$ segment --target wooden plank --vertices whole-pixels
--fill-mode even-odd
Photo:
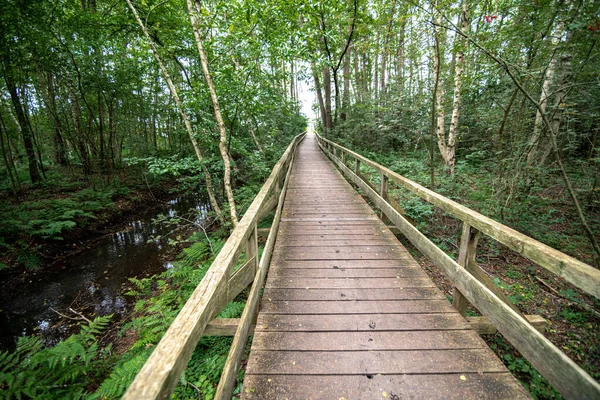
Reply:
[[[479,334],[495,334],[497,331],[496,327],[484,316],[478,316],[474,317],[468,317],[466,318],[473,330],[475,330]],[[525,317],[531,325],[541,333],[544,333],[548,325],[548,321],[542,317],[537,315],[525,315]]]
[[[268,299],[263,299],[262,308],[261,313],[280,314],[340,314],[344,313],[365,314],[384,314],[415,313],[433,313],[454,312],[454,310],[449,302],[445,300],[425,300],[377,301],[283,301],[268,301]]]
[[[292,301],[305,300],[328,301],[337,301],[344,300],[348,301],[359,300],[413,300],[436,299],[441,300],[446,298],[436,287],[430,287],[428,288],[384,288],[375,290],[371,289],[356,288],[346,289],[318,289],[312,288],[292,289],[288,288],[284,289],[265,288],[263,298],[273,301]]]
[[[506,372],[506,368],[497,358],[489,348],[483,349],[381,351],[327,352],[280,351],[267,351],[253,350],[250,354],[246,372],[248,375],[259,374],[317,375],[348,374],[360,375],[367,374],[392,374],[400,372],[406,374]]]
[[[491,291],[440,249],[405,219],[372,189],[350,170],[338,161],[334,160],[344,173],[367,194],[370,198],[420,251],[440,269],[472,304],[480,310],[499,330],[534,366],[547,379],[566,397],[577,398],[600,398],[600,384],[597,382],[517,313],[500,299]],[[483,230],[471,220],[466,220],[471,225]]]
[[[332,400],[349,399],[380,399],[384,400],[415,399],[461,400],[468,399],[507,399],[522,400],[530,398],[526,391],[510,373],[498,373],[474,374],[468,373],[435,375],[431,374],[417,375],[398,374],[394,375],[364,375],[360,376],[348,375],[283,375],[279,374],[265,375],[247,375],[242,392],[242,399],[252,400],[275,399],[301,400],[312,399]]]
[[[415,260],[408,256],[406,258],[398,259],[368,260],[284,260],[281,254],[274,254],[272,263],[274,269],[285,268],[318,269],[343,268],[347,269],[358,268],[388,268],[409,267],[420,268],[420,267]]]
[[[439,331],[402,331],[336,332],[256,332],[253,341],[253,351],[259,350],[270,351],[383,351],[406,350],[438,350],[461,349],[478,349],[488,347],[475,331],[469,330]]]
[[[372,268],[342,268],[312,269],[275,267],[271,269],[269,273],[271,277],[286,278],[388,278],[427,277],[424,271],[417,267],[380,268],[370,267]]]
[[[306,289],[313,288],[342,289],[340,288],[369,288],[373,289],[396,288],[409,288],[434,287],[435,285],[426,275],[421,277],[399,278],[304,278],[295,278],[274,277],[270,279],[265,286],[268,288],[302,288]]]
[[[234,336],[236,332],[239,325],[240,319],[238,318],[216,318],[208,323],[203,333],[203,336]],[[252,335],[255,329],[255,325],[251,325],[248,335]]]
[[[463,223],[463,225],[458,263],[463,266],[466,270],[484,285],[506,304],[516,312],[523,317],[523,315],[517,307],[510,301],[506,295],[492,280],[488,275],[477,263],[475,258],[479,232],[472,228],[467,223]],[[455,287],[453,304],[464,317],[466,313],[467,300]]]
[[[293,315],[271,314],[260,312],[255,331],[310,331],[314,332],[323,331],[343,332],[358,331],[403,331],[454,330],[461,330],[470,329],[470,326],[462,316],[455,312],[445,313],[438,312],[429,314],[339,314]]]
[[[295,137],[273,169],[269,177],[236,227],[200,283],[194,291],[122,398],[127,400],[140,399],[153,399],[166,398],[172,393],[200,338],[207,324],[227,304],[228,278],[240,255],[242,246],[250,236],[254,228],[259,211],[266,201],[281,173],[282,167],[294,151],[297,144],[304,137],[303,134]]]
[[[359,246],[374,246],[391,245],[398,246],[398,242],[391,237],[387,236],[362,235],[358,238],[351,238],[352,236],[343,235],[341,239],[328,237],[318,237],[321,235],[315,235],[313,236],[294,236],[289,238],[285,243],[288,248],[295,247],[301,247],[305,248],[325,246],[350,246],[354,247]]]
[[[347,252],[324,252],[320,253],[316,252],[312,252],[307,249],[303,249],[306,251],[297,251],[291,250],[287,253],[284,254],[285,259],[290,261],[313,260],[384,260],[388,259],[390,260],[405,259],[406,255],[402,253],[389,251],[385,252],[366,252],[362,253],[354,252],[349,253]]]
[[[249,284],[253,281],[256,269],[255,268],[255,256],[253,258],[245,262],[231,277],[228,282],[227,289],[227,303],[231,301],[245,289],[247,288]]]
[[[600,299],[600,270],[582,262],[500,223],[428,189],[384,167],[367,159],[352,151],[336,144],[334,145],[388,177],[416,195],[442,209],[520,254],[568,281],[588,293]],[[341,161],[337,160],[336,164],[341,165]],[[326,138],[321,140],[329,142]]]

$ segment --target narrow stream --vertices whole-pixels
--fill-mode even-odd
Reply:
[[[75,318],[78,317],[69,308],[89,316],[92,312],[98,316],[114,314],[113,320],[121,318],[132,307],[133,299],[123,293],[130,277],[140,278],[150,276],[172,267],[171,261],[165,261],[167,238],[147,243],[153,236],[164,235],[175,229],[152,221],[158,214],[181,215],[193,208],[200,211],[200,219],[209,211],[207,202],[191,196],[185,196],[169,201],[167,208],[160,211],[154,210],[129,223],[126,229],[103,238],[90,248],[68,257],[56,264],[52,270],[38,273],[15,294],[0,306],[0,350],[13,350],[19,336],[35,334],[41,334],[48,346],[67,337],[71,333],[68,325],[61,323],[59,313]]]

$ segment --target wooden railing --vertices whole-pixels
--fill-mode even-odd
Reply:
[[[296,148],[305,136],[304,133],[295,137],[272,171],[269,177],[217,256],[204,277],[169,328],[125,394],[123,399],[165,399],[171,395],[200,338],[206,332],[211,335],[218,334],[223,327],[228,333],[234,326],[236,331],[229,355],[222,374],[215,398],[223,399],[231,397],[244,348],[257,308],[260,293],[270,260],[277,233],[284,198]],[[210,322],[221,310],[252,282],[253,282],[241,319]],[[277,205],[275,214],[260,261],[258,259],[257,224]],[[234,272],[234,270],[244,252],[246,261]]]
[[[566,280],[575,286],[600,299],[600,271],[567,255],[434,192],[336,143],[317,135],[319,146],[349,179],[361,189],[366,195],[415,247],[446,275],[455,287],[453,304],[464,315],[468,301],[474,305],[535,367],[564,397],[576,399],[600,399],[600,385],[574,362],[533,327],[528,321],[495,285],[474,260],[479,233],[483,233]],[[403,215],[401,208],[387,195],[390,180],[462,221],[463,225],[458,261],[456,262],[411,224]],[[362,163],[380,174],[379,189],[359,171]]]

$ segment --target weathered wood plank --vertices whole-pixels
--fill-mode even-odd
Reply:
[[[297,301],[301,300],[332,301],[339,301],[344,300],[348,301],[361,300],[419,300],[434,299],[441,300],[446,298],[436,287],[426,287],[424,288],[381,288],[376,290],[359,288],[341,289],[320,289],[312,288],[292,289],[288,288],[284,289],[266,288],[263,297],[266,299],[274,301]]]
[[[347,269],[360,268],[388,268],[409,267],[420,268],[414,259],[408,257],[400,259],[366,260],[300,260],[290,261],[282,259],[282,254],[274,254],[272,264],[274,269],[285,268],[314,269],[321,269],[342,268]]]
[[[278,399],[298,400],[315,399],[329,400],[352,399],[426,399],[453,400],[504,399],[522,400],[530,398],[526,391],[510,373],[462,374],[453,374],[439,375],[428,374],[422,375],[334,375],[327,376],[321,375],[248,375],[245,380],[241,398],[249,400]]]
[[[313,375],[350,374],[356,375],[361,374],[392,374],[400,372],[406,374],[443,373],[456,373],[507,372],[506,368],[488,348],[486,349],[430,350],[329,352],[275,351],[253,350],[250,354],[246,372],[248,375],[261,374]]]
[[[417,267],[380,268],[370,267],[372,268],[342,268],[338,267],[334,268],[318,269],[290,268],[276,267],[270,270],[269,274],[273,277],[284,278],[390,278],[427,277],[424,271]]]
[[[293,315],[271,314],[260,312],[255,331],[311,331],[315,332],[322,331],[348,332],[353,331],[385,331],[392,330],[396,331],[459,330],[470,329],[470,326],[462,316],[455,312],[445,313],[417,314],[339,314]]]
[[[253,341],[253,350],[286,351],[382,351],[405,350],[437,350],[486,348],[487,346],[481,339],[477,333],[471,330],[455,330],[453,331],[401,331],[349,332],[256,332]]]
[[[234,336],[236,332],[239,325],[240,319],[238,318],[216,318],[208,323],[203,333],[203,336]],[[251,325],[248,335],[253,335],[255,329],[255,325]]]
[[[303,278],[292,278],[274,277],[267,282],[265,288],[305,288],[303,289],[316,288],[340,289],[343,288],[369,288],[373,289],[396,288],[410,288],[431,287],[435,286],[431,280],[426,276],[421,277],[399,278]]]
[[[475,330],[479,334],[494,334],[498,331],[494,325],[484,316],[478,316],[474,317],[468,317],[466,318],[473,330]],[[548,321],[542,317],[537,315],[525,315],[525,317],[531,325],[541,333],[544,333],[548,325]]]
[[[387,314],[410,313],[436,313],[453,312],[455,311],[447,300],[419,300],[383,301],[288,301],[270,301],[267,299],[263,299],[262,308],[261,313],[280,314],[339,314],[343,313],[366,314]]]

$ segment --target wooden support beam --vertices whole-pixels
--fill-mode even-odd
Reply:
[[[480,267],[476,261],[476,249],[479,236],[479,231],[465,223],[463,225],[459,253],[458,264],[462,266],[472,275],[517,313],[523,316],[519,309],[511,302],[505,294],[493,281],[484,270]],[[466,309],[468,302],[458,289],[454,288],[453,306],[464,316],[466,315]]]
[[[234,336],[238,328],[240,322],[240,318],[214,318],[206,327],[203,336]],[[255,329],[255,325],[250,325],[249,336],[253,335]]]
[[[257,231],[258,237],[267,237],[270,231],[270,228],[258,228]]]
[[[471,326],[471,328],[481,335],[486,334],[494,334],[498,331],[496,327],[484,316],[477,316],[475,317],[467,317],[466,319]],[[525,319],[539,332],[543,334],[548,326],[548,321],[542,317],[538,315],[524,315]]]

